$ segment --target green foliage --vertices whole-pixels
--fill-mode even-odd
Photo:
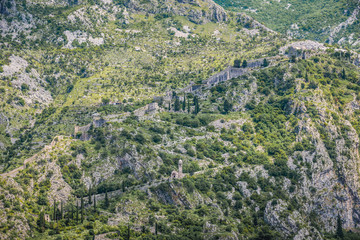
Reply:
[[[241,66],[241,60],[237,59],[235,60],[234,61],[233,67],[234,66],[236,68],[240,68]]]
[[[44,232],[46,225],[44,213],[45,212],[41,211],[39,217],[37,221],[37,225],[39,229],[40,232]]]
[[[243,68],[246,68],[247,66],[247,61],[245,60],[243,60],[242,65]]]
[[[176,97],[175,104],[174,105],[174,109],[175,111],[179,111],[180,109],[180,101],[178,97]]]
[[[21,91],[26,92],[29,90],[29,86],[26,84],[24,82],[21,86]]]
[[[323,30],[329,26],[334,27],[347,20],[351,15],[357,6],[356,1],[335,0],[325,1],[308,1],[290,0],[287,2],[275,2],[265,3],[260,0],[255,0],[243,1],[237,0],[233,1],[225,0],[216,0],[216,2],[225,7],[237,11],[241,11],[253,17],[257,20],[263,23],[268,27],[274,30],[284,33],[291,31],[296,32],[296,37],[324,41],[326,41],[329,35],[329,32]],[[344,29],[335,37],[335,42],[345,36],[351,35],[349,34],[351,33],[359,35],[359,23],[356,22]],[[296,24],[296,30],[292,27],[295,22]],[[252,11],[252,9],[256,9],[256,11]]]
[[[206,179],[202,178],[197,178],[195,181],[195,187],[200,191],[204,193],[206,193],[209,189],[210,191],[210,184]]]
[[[224,108],[223,106],[224,110],[225,114],[226,114],[230,111],[232,110],[233,105],[226,99],[224,102]]]
[[[342,226],[342,222],[339,214],[337,217],[337,224],[336,233],[336,237],[339,239],[344,239],[344,232]]]

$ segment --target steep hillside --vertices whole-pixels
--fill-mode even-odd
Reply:
[[[256,58],[265,53],[276,54],[283,39],[272,39],[276,34],[268,31],[256,22],[252,22],[252,29],[243,28],[243,24],[250,21],[245,15],[232,15],[231,26],[219,22],[206,20],[202,15],[198,18],[203,20],[201,25],[188,20],[188,14],[184,17],[168,13],[151,14],[127,8],[122,5],[101,3],[100,5],[52,6],[37,5],[28,3],[26,7],[22,5],[16,7],[16,11],[3,18],[2,38],[1,91],[5,93],[1,95],[3,105],[1,119],[3,136],[0,141],[2,149],[19,139],[25,143],[30,136],[31,142],[25,150],[39,149],[59,133],[68,134],[72,132],[74,123],[70,118],[59,122],[54,122],[54,126],[41,125],[41,122],[55,112],[62,115],[61,109],[54,109],[59,106],[68,107],[80,106],[89,107],[97,106],[107,99],[112,102],[127,103],[125,110],[132,110],[151,101],[153,97],[184,86],[192,81],[197,82],[224,68],[235,58]],[[35,134],[25,135],[24,130],[33,127],[36,123],[40,125]],[[18,14],[28,15],[19,22]],[[181,8],[181,4],[177,3],[170,9]],[[195,10],[202,12],[200,6],[195,6]],[[7,153],[11,158],[14,154],[12,150]],[[224,11],[217,7],[217,11]]]
[[[360,49],[360,28],[359,24],[360,10],[360,2],[357,0],[350,0],[310,1],[302,1],[296,0],[278,1],[270,0],[272,1],[255,0],[243,1],[237,0],[233,1],[223,0],[216,0],[216,2],[225,7],[233,10],[243,12],[253,17],[257,20],[263,23],[270,28],[296,38],[303,39],[311,39],[332,44],[336,43],[340,45],[355,49]]]
[[[211,1],[134,1],[79,1],[8,1],[1,5],[0,61],[0,239],[324,239],[357,239],[360,226],[360,162],[359,158],[360,110],[360,57],[358,53],[311,41],[292,41],[269,29],[246,15],[226,11]]]

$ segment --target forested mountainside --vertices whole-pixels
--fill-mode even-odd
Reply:
[[[210,0],[144,1],[132,0],[54,1],[32,0],[21,1],[7,0],[0,3],[0,173],[0,239],[359,239],[360,211],[359,187],[360,81],[360,56],[356,51],[307,40],[291,40],[261,24],[243,13],[227,11]]]
[[[272,0],[268,1],[258,0],[250,0],[246,1],[238,0],[233,1],[225,0],[215,0],[215,2],[228,9],[243,12],[253,17],[257,20],[263,23],[272,29],[299,39],[310,39],[327,43],[340,45],[346,47],[359,50],[360,46],[360,27],[359,23],[360,13],[360,2],[357,0],[318,0],[314,1],[292,0]]]

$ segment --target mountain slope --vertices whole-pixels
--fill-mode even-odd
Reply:
[[[332,44],[338,44],[359,50],[360,43],[359,20],[360,1],[356,0],[326,1],[300,1],[296,0],[280,1],[264,1],[260,0],[240,1],[217,0],[216,2],[225,7],[236,11],[240,11],[248,14],[272,29],[294,37],[302,39],[311,39]]]
[[[359,96],[360,58],[357,53],[311,41],[292,41],[265,27],[246,15],[226,11],[210,1],[33,1],[24,2],[12,1],[2,8],[1,30],[0,133],[1,166],[0,197],[0,239],[116,239],[336,239],[338,230],[342,230],[346,239],[355,239],[360,224],[359,191]]]

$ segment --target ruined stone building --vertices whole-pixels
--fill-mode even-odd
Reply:
[[[178,171],[172,171],[170,178],[171,179],[180,179],[184,177],[184,175],[182,171],[182,160],[179,160],[178,167]]]

